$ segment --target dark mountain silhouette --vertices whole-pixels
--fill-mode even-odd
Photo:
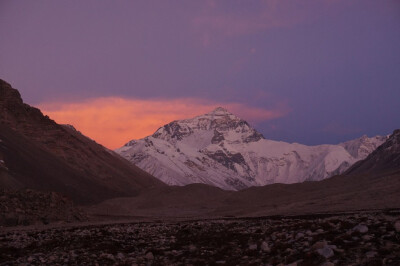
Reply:
[[[143,189],[166,186],[163,183],[92,140],[82,135],[71,127],[60,125],[42,114],[40,110],[24,103],[18,91],[5,81],[0,79],[0,188],[7,189],[32,188],[37,190],[54,191],[63,193],[78,203],[90,203],[97,202],[114,197],[137,195]]]
[[[356,163],[346,171],[346,174],[372,173],[377,174],[384,172],[400,172],[400,129],[396,129],[386,142],[381,145],[374,151],[364,160],[360,161]]]

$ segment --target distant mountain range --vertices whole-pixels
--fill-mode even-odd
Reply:
[[[316,182],[307,182],[291,184],[274,184],[257,187],[252,187],[238,191],[230,191],[203,184],[194,184],[183,186],[170,186],[159,189],[150,190],[135,197],[110,199],[87,209],[90,213],[98,215],[114,215],[160,217],[189,217],[193,218],[200,217],[255,217],[275,215],[299,215],[321,213],[335,213],[357,211],[398,209],[400,205],[400,130],[395,130],[387,140],[366,158],[353,165],[346,173]]]
[[[114,152],[107,149],[81,134],[71,126],[60,125],[42,114],[40,110],[23,103],[20,94],[5,81],[0,80],[0,190],[5,200],[0,202],[0,225],[13,218],[13,224],[17,224],[50,218],[49,214],[55,212],[54,219],[62,220],[78,213],[60,193],[79,205],[86,205],[85,210],[91,214],[113,219],[117,216],[130,217],[197,217],[254,216],[399,208],[400,170],[400,130],[395,130],[390,137],[364,137],[336,145],[310,146],[267,140],[247,123],[221,107],[208,114],[191,119],[173,122],[159,129],[150,137],[130,142],[118,151],[131,161],[170,184],[205,183],[182,186],[169,186],[126,160]],[[318,182],[301,182],[323,179]],[[295,184],[270,184],[278,182]],[[21,221],[21,209],[25,215]],[[230,189],[224,191],[216,186]]]
[[[298,183],[306,181],[318,181],[342,173],[355,163],[365,158],[379,146],[386,141],[387,136],[378,136],[370,138],[366,136],[335,145],[327,145],[309,146],[300,144],[269,140],[265,138],[245,121],[224,109],[220,107],[209,113],[189,119],[174,121],[160,128],[152,135],[139,140],[133,140],[115,151],[137,166],[170,185],[185,185],[195,183],[202,183],[230,190],[238,190],[253,186],[261,186],[277,183]]]

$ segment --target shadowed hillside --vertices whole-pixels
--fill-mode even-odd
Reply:
[[[23,103],[19,92],[4,81],[0,79],[0,188],[6,189],[33,188],[38,190],[55,191],[64,193],[78,203],[96,202],[118,196],[136,196],[139,190],[165,186],[162,182],[127,162],[114,153],[86,137],[70,127],[59,125],[48,117],[43,115],[40,110]]]

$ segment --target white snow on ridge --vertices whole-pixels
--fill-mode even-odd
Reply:
[[[260,186],[275,183],[296,183],[311,180],[321,180],[341,173],[357,161],[363,159],[386,140],[386,136],[379,136],[371,138],[364,136],[360,138],[336,145],[327,145],[309,146],[300,144],[269,140],[266,139],[246,122],[222,108],[218,108],[210,113],[190,119],[171,122],[157,130],[154,134],[143,139],[131,141],[115,151],[139,167],[170,185],[184,185],[194,183],[203,183],[216,186],[224,189],[237,190],[252,186]]]

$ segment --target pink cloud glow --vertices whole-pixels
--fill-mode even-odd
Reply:
[[[244,119],[254,123],[278,118],[286,115],[288,111],[284,108],[280,108],[273,110],[251,107],[238,103],[213,102],[191,98],[181,99],[126,99],[114,97],[97,98],[75,103],[68,102],[44,103],[38,106],[44,113],[57,122],[61,124],[71,124],[84,134],[112,150],[121,146],[131,139],[138,139],[150,135],[160,127],[174,120],[189,118],[209,112],[219,106],[223,106],[233,113]]]

